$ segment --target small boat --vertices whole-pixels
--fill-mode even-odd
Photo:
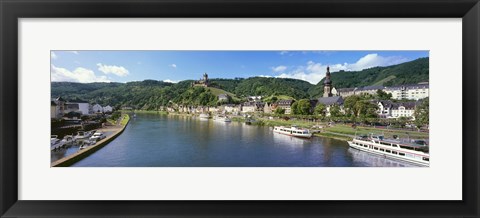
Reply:
[[[93,133],[89,131],[78,131],[76,136],[73,138],[77,141],[78,140],[85,140],[92,136]]]
[[[213,118],[215,121],[222,122],[231,122],[231,119],[226,116],[216,116]]]
[[[274,126],[273,132],[291,136],[303,138],[311,138],[312,136],[312,135],[308,129],[299,128],[296,126],[289,127],[279,126]]]
[[[256,120],[249,116],[249,118],[248,116],[245,120],[245,124],[250,125],[255,123],[256,121]]]
[[[348,141],[349,146],[356,149],[366,152],[370,153],[384,156],[384,157],[403,161],[411,163],[422,166],[429,166],[429,147],[425,141],[421,140],[414,140],[402,141],[398,139],[385,139],[384,136],[371,134],[370,136],[363,136],[355,137],[352,141]]]
[[[75,139],[73,135],[66,135],[61,141],[66,145],[70,146],[71,145],[75,142]]]
[[[96,141],[106,138],[106,137],[103,133],[99,132],[97,132],[93,134],[94,135],[90,137],[89,140],[92,141]]]
[[[203,113],[199,115],[199,118],[202,119],[209,119],[210,117],[210,115],[208,114]]]
[[[66,143],[59,139],[58,140],[58,136],[56,135],[52,135],[51,138],[51,151],[57,150],[58,149],[64,146],[65,144]]]

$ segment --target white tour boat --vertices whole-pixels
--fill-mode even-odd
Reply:
[[[349,146],[356,149],[367,152],[398,160],[404,161],[418,165],[425,166],[429,166],[429,158],[428,147],[424,141],[418,140],[413,143],[409,142],[402,142],[399,140],[394,140],[386,139],[382,136],[371,135],[369,136],[355,137],[352,141],[348,141]]]
[[[291,136],[299,137],[304,138],[311,138],[312,135],[308,129],[299,128],[295,126],[290,127],[278,126],[274,126],[274,127],[273,131],[277,133],[283,134]]]

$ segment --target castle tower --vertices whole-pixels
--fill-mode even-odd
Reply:
[[[327,67],[326,78],[325,76],[324,85],[324,92],[323,97],[331,97],[333,96],[332,91],[332,82],[330,78],[331,75],[330,74],[329,67]]]
[[[208,85],[208,74],[206,73],[204,73],[203,78],[204,86],[207,87]]]

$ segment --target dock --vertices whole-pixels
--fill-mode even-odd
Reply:
[[[116,122],[119,124],[112,126],[108,126],[100,130],[103,132],[112,132],[112,134],[101,140],[97,141],[97,143],[93,145],[89,146],[84,149],[77,151],[76,153],[60,159],[52,163],[51,162],[51,167],[66,167],[70,166],[79,161],[85,158],[102,148],[121,134],[127,126],[130,120],[129,116],[126,113],[122,118],[122,122]]]

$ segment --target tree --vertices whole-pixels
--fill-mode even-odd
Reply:
[[[319,116],[324,117],[326,114],[326,106],[324,104],[320,103],[318,103],[314,110],[314,114]]]
[[[354,107],[355,112],[357,117],[364,117],[373,118],[377,117],[377,115],[376,111],[378,110],[378,106],[375,104],[369,101],[364,100],[362,101],[357,101]]]
[[[298,106],[298,102],[294,102],[291,106],[291,113],[294,114],[299,114]]]
[[[392,94],[391,93],[387,93],[380,89],[378,89],[377,92],[377,98],[380,100],[390,100],[392,98]]]
[[[331,105],[330,108],[330,116],[333,117],[340,117],[341,115],[340,107],[338,105],[334,104],[335,105]]]
[[[285,114],[285,109],[278,107],[277,107],[274,112],[274,113],[278,115],[282,115]]]
[[[304,115],[310,115],[311,113],[311,107],[310,100],[306,99],[302,99],[298,101],[297,108],[297,113],[293,113],[295,114]]]
[[[422,102],[416,108],[414,113],[415,121],[416,122],[414,122],[418,129],[419,129],[423,126],[428,126],[429,124],[429,98],[426,98],[422,100]]]
[[[353,95],[346,97],[344,103],[344,108],[346,112],[347,115],[352,115],[356,116],[357,114],[357,112],[355,110],[355,106],[357,102],[361,100],[360,96],[356,95]]]

